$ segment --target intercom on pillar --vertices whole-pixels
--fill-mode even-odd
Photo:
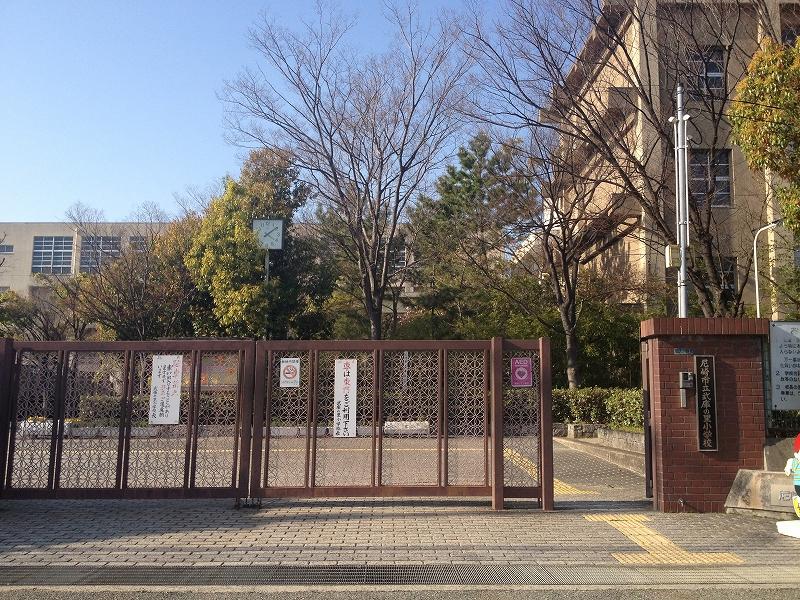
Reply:
[[[680,401],[680,408],[687,408],[687,390],[692,390],[695,386],[695,377],[693,372],[680,372],[679,375]]]

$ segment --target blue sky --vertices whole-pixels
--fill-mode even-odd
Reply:
[[[287,26],[313,14],[314,0],[271,2],[248,0],[49,0],[0,0],[0,182],[0,221],[37,221],[62,220],[68,207],[77,202],[103,210],[107,219],[124,219],[141,203],[156,203],[168,212],[175,210],[174,194],[184,194],[187,187],[206,188],[227,173],[237,176],[243,151],[224,142],[223,107],[217,96],[225,79],[232,79],[243,66],[256,63],[257,55],[248,45],[247,31],[265,10]],[[358,15],[359,22],[351,42],[371,51],[383,49],[391,28],[382,17],[383,5],[379,0],[348,0],[338,3],[345,12]],[[439,7],[459,7],[458,0],[432,0],[420,3],[429,14]]]

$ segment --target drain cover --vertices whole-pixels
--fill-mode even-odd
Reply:
[[[557,584],[558,580],[539,565],[444,564],[414,565],[385,565],[369,564],[362,565],[300,566],[273,565],[255,566],[174,567],[132,567],[120,566],[86,567],[40,567],[34,566],[0,567],[0,585],[193,585],[318,585],[357,584],[380,585],[440,585],[491,584],[520,585]]]

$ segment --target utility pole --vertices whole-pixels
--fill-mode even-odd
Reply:
[[[687,156],[688,146],[687,123],[690,117],[684,113],[684,106],[683,87],[678,85],[676,94],[677,114],[669,119],[673,126],[675,145],[676,193],[676,235],[679,248],[680,263],[678,275],[678,316],[683,319],[688,316],[687,255],[689,240],[689,217],[688,194],[688,161]]]

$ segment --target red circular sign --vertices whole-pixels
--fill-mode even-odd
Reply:
[[[283,369],[283,374],[285,378],[289,379],[293,379],[298,375],[298,371],[295,365],[291,364],[286,364]]]

